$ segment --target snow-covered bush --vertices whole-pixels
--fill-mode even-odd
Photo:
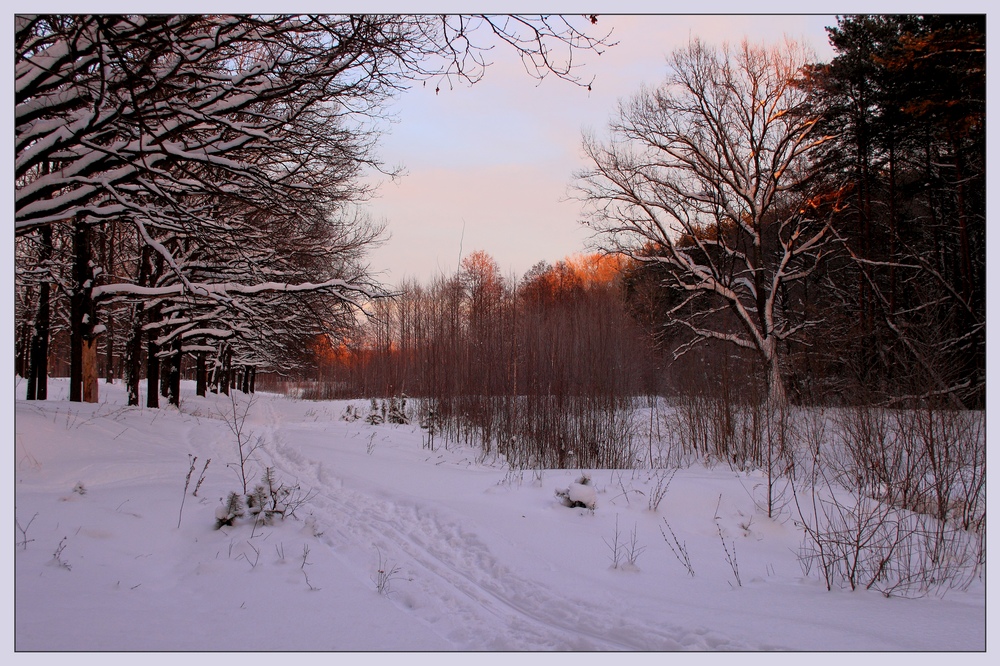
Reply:
[[[596,491],[595,487],[591,485],[591,479],[589,475],[585,473],[567,488],[563,489],[557,489],[555,492],[556,496],[560,498],[565,506],[570,507],[583,507],[592,510],[596,509]]]

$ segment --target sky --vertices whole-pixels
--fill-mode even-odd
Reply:
[[[601,15],[593,29],[599,36],[611,31],[613,46],[600,55],[584,52],[579,57],[579,77],[593,82],[591,91],[550,76],[540,83],[526,73],[516,54],[499,46],[490,53],[491,63],[484,78],[474,85],[458,83],[435,92],[436,82],[415,86],[399,95],[386,110],[393,121],[385,124],[378,154],[387,167],[401,167],[406,175],[395,180],[372,178],[379,186],[376,197],[365,207],[374,221],[386,224],[387,240],[369,255],[370,268],[383,283],[395,285],[409,277],[425,283],[437,274],[454,272],[462,256],[481,249],[493,255],[505,274],[520,276],[542,259],[550,263],[590,248],[590,232],[581,224],[581,204],[568,198],[575,173],[587,167],[581,145],[585,129],[606,138],[608,121],[620,102],[637,92],[642,85],[656,86],[666,77],[666,55],[696,37],[710,44],[739,43],[744,37],[756,43],[780,43],[786,37],[806,43],[815,51],[818,61],[827,61],[833,56],[824,28],[837,22],[831,15],[785,15],[749,16]]]

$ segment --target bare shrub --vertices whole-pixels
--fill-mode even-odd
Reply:
[[[242,493],[246,496],[249,486],[249,480],[253,473],[250,462],[256,450],[263,445],[263,437],[258,437],[254,440],[252,431],[248,431],[246,427],[246,419],[255,402],[255,397],[251,396],[241,408],[234,394],[230,394],[231,410],[224,411],[218,410],[219,415],[224,420],[236,439],[239,462],[226,465],[234,468],[242,484]]]
[[[680,541],[665,518],[662,519],[667,531],[661,525],[660,530],[664,540],[675,557],[684,567],[689,576],[694,577],[695,574],[685,542]],[[669,531],[670,537],[666,536]]]
[[[984,565],[982,533],[964,526],[952,511],[952,502],[936,501],[944,497],[954,497],[954,490],[964,485],[952,482],[962,474],[948,472],[956,447],[978,450],[978,445],[961,440],[977,433],[975,417],[958,411],[939,412],[914,410],[896,413],[888,420],[869,407],[851,408],[839,416],[841,446],[831,446],[824,452],[820,427],[814,423],[809,444],[812,450],[808,473],[794,495],[799,521],[805,532],[799,556],[806,572],[816,566],[829,590],[835,585],[878,590],[886,595],[919,596],[956,587],[966,589]],[[930,463],[932,441],[937,443],[935,464]],[[882,466],[873,471],[860,465]],[[958,427],[959,422],[971,425],[969,429]],[[974,479],[975,471],[964,476]]]
[[[657,511],[660,504],[668,491],[670,484],[677,472],[677,468],[666,469],[661,468],[651,470],[651,478],[652,484],[648,496],[648,507],[650,511]]]
[[[908,523],[900,519],[898,510],[862,495],[855,495],[848,500],[837,498],[833,492],[825,493],[814,489],[803,503],[798,505],[801,524],[806,533],[798,556],[817,565],[828,591],[838,584],[846,584],[853,590],[859,587],[870,588],[880,581],[885,581],[898,565],[894,565],[896,551],[906,542]]]
[[[400,570],[398,566],[393,564],[388,560],[384,558],[379,548],[376,546],[378,557],[378,563],[376,572],[372,577],[373,584],[375,583],[377,592],[381,595],[388,596],[391,594],[392,583],[400,577],[399,574]]]
[[[609,556],[611,560],[613,569],[618,569],[621,563],[624,546],[619,528],[619,517],[616,513],[614,534],[610,543],[607,539],[602,539],[611,552]]]
[[[735,547],[735,541],[731,540],[728,546],[723,535],[721,526],[717,518],[716,522],[717,532],[723,547],[726,561],[732,571],[734,579],[738,587],[742,587]]]
[[[794,473],[795,457],[791,442],[795,435],[793,412],[786,404],[769,401],[762,383],[752,372],[738,383],[727,372],[721,372],[717,382],[702,381],[677,393],[674,408],[668,421],[667,434],[670,448],[682,451],[681,456],[700,455],[707,462],[723,462],[736,471],[761,470],[764,474],[763,493],[753,499],[763,512],[771,518],[789,503],[789,483]]]
[[[985,415],[981,412],[945,408],[929,400],[913,408],[891,410],[881,407],[863,405],[840,410],[837,418],[840,447],[828,462],[842,485],[859,487],[859,491],[893,506],[935,518],[935,548],[944,548],[955,539],[948,533],[955,529],[965,530],[979,545],[978,562],[985,564]],[[935,565],[942,557],[934,556],[932,561]]]

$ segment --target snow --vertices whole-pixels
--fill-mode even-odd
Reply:
[[[574,503],[582,504],[587,508],[595,509],[597,499],[596,490],[593,486],[585,485],[578,483],[572,483],[569,488],[569,499]]]
[[[50,380],[48,402],[16,400],[13,456],[15,485],[14,648],[20,651],[631,651],[718,650],[872,651],[985,650],[986,584],[977,579],[968,590],[914,599],[886,598],[873,591],[826,590],[815,571],[806,575],[796,559],[802,536],[788,510],[772,521],[755,508],[753,496],[761,476],[696,465],[679,470],[655,513],[647,501],[655,478],[644,470],[507,470],[500,460],[480,460],[479,451],[451,444],[424,450],[419,427],[341,420],[348,403],[367,413],[366,401],[311,402],[258,392],[245,423],[250,442],[261,442],[250,460],[254,484],[268,466],[282,484],[297,485],[309,498],[293,515],[265,527],[245,518],[215,530],[217,512],[228,492],[241,490],[237,444],[222,415],[233,410],[226,396],[196,397],[193,383],[183,383],[181,409],[127,407],[123,386],[102,384],[100,404],[69,403],[66,380]],[[565,507],[554,491],[571,487],[587,472],[596,510]],[[610,548],[617,527],[622,543],[634,532],[643,551],[633,567],[613,567]],[[695,576],[689,576],[660,533],[665,520],[689,552]],[[738,561],[742,585],[736,585],[719,531]],[[386,577],[387,595],[376,592],[380,570]],[[210,458],[197,498],[190,493]]]

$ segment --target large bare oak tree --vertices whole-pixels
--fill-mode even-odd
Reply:
[[[781,344],[810,324],[808,319],[793,317],[781,298],[789,285],[805,278],[815,269],[831,236],[825,214],[829,206],[802,196],[803,186],[819,172],[810,159],[811,151],[828,139],[813,132],[818,118],[805,112],[808,92],[798,84],[800,68],[808,62],[808,51],[793,41],[772,48],[743,43],[738,47],[712,48],[696,40],[670,55],[667,82],[655,89],[646,89],[621,104],[606,141],[587,135],[583,144],[593,166],[580,174],[577,191],[588,206],[586,221],[606,248],[648,262],[661,262],[668,276],[664,287],[684,294],[668,316],[692,335],[674,354],[678,356],[705,339],[717,339],[754,351],[767,369],[769,401],[778,406],[786,401],[781,368]]]

